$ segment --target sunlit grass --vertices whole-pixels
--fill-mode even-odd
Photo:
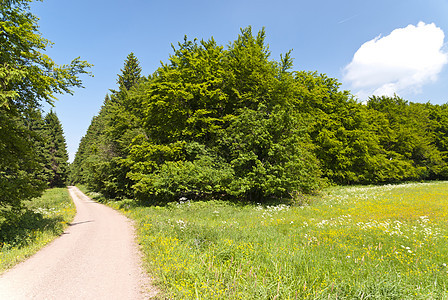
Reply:
[[[448,181],[431,183],[392,185],[378,187],[338,187],[327,190],[321,198],[309,206],[288,206],[236,205],[221,201],[199,202],[182,201],[163,207],[136,207],[130,202],[115,202],[114,206],[119,207],[137,221],[139,235],[148,269],[166,292],[166,297],[177,299],[448,299]]]
[[[66,188],[54,188],[46,191],[42,197],[30,200],[25,203],[26,209],[20,214],[12,214],[7,211],[3,211],[0,215],[0,273],[35,253],[62,233],[66,227],[68,222],[72,221],[76,212],[75,207],[71,200]]]

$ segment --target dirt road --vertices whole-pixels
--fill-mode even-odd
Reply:
[[[144,299],[155,295],[155,291],[146,285],[149,281],[140,267],[140,257],[134,239],[134,230],[131,223],[127,218],[110,208],[92,201],[75,187],[69,187],[69,191],[77,208],[77,214],[74,220],[61,237],[27,260],[0,276],[0,299]]]

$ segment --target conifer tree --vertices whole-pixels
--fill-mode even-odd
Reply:
[[[130,53],[125,60],[123,68],[118,76],[117,82],[119,86],[119,91],[112,90],[109,103],[105,105],[107,110],[106,115],[107,129],[105,133],[109,141],[113,146],[116,152],[114,156],[119,156],[123,157],[127,156],[127,147],[131,141],[140,131],[140,116],[142,113],[141,104],[137,98],[133,97],[131,91],[143,78],[141,75],[141,68],[138,60],[134,54]]]
[[[118,76],[117,82],[119,85],[119,90],[122,92],[127,91],[137,84],[141,77],[141,68],[138,60],[132,51],[127,57],[125,61],[124,68],[121,70],[122,74]]]
[[[56,114],[52,110],[46,115],[45,120],[46,150],[47,157],[45,169],[48,175],[48,183],[50,187],[61,187],[66,185],[68,173],[68,154],[66,148],[66,142],[63,133],[62,126]]]
[[[128,193],[130,189],[130,182],[126,175],[128,171],[122,160],[128,155],[127,149],[133,138],[140,133],[138,117],[142,112],[137,100],[129,95],[130,90],[142,79],[140,66],[138,60],[134,54],[130,53],[126,59],[117,80],[119,90],[111,90],[111,94],[106,96],[104,103],[98,115],[94,117],[88,130],[81,142],[71,169],[70,182],[87,184],[91,188],[101,192],[109,197],[120,197]]]

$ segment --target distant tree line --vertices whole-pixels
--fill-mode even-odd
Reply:
[[[86,134],[82,139],[71,169],[70,182],[85,184],[111,198],[130,197],[153,203],[176,200],[182,197],[193,199],[221,198],[260,201],[271,198],[299,198],[303,195],[316,192],[329,182],[339,184],[371,184],[418,180],[448,179],[448,106],[408,102],[398,97],[371,97],[366,104],[361,104],[347,91],[341,91],[337,80],[315,72],[291,71],[293,61],[289,52],[281,56],[279,61],[271,60],[263,29],[254,35],[250,27],[242,30],[237,39],[226,47],[220,46],[212,39],[207,41],[185,40],[174,47],[168,63],[161,65],[153,75],[145,77],[133,52],[128,56],[118,77],[118,89],[108,94],[98,115],[94,117]]]
[[[37,18],[29,11],[31,0],[9,0],[0,2],[0,162],[0,207],[9,207],[20,208],[22,200],[30,199],[40,195],[47,186],[64,186],[67,180],[68,158],[61,124],[55,113],[51,112],[42,117],[42,103],[53,104],[55,93],[72,92],[70,88],[82,86],[77,74],[86,73],[85,69],[91,65],[77,58],[67,65],[60,66],[44,53],[50,42],[42,37],[38,31]]]

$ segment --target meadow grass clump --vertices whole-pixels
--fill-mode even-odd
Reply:
[[[121,209],[137,221],[139,238],[148,268],[165,292],[167,298],[180,299],[448,299],[448,182],[355,187],[335,187],[327,190],[319,201],[307,206],[271,205],[241,205],[220,201],[198,202],[182,201],[165,206],[143,207],[128,205]],[[120,207],[120,202],[115,202],[116,207]]]
[[[8,209],[0,210],[0,273],[35,253],[58,236],[62,234],[68,223],[73,220],[76,210],[66,188],[54,188],[46,191],[41,197],[29,200],[24,202],[24,209],[17,211],[12,211]]]

